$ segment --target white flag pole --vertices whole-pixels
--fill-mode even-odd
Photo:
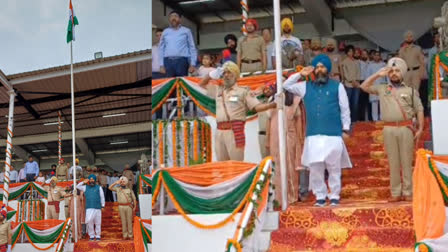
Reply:
[[[76,179],[76,152],[75,131],[75,118],[74,97],[74,88],[73,67],[73,45],[72,47],[73,39],[70,43],[70,55],[71,61],[70,65],[71,85],[71,106],[72,128],[72,152],[73,160],[72,158],[73,170],[73,183],[74,191],[73,189],[74,211],[74,221],[73,223],[75,231],[74,238],[75,236],[75,242],[77,242],[77,234],[78,230],[77,223],[77,193],[76,184],[77,186]],[[72,23],[73,28],[74,28],[74,24]]]
[[[279,144],[280,162],[281,182],[282,210],[285,211],[288,206],[287,193],[287,181],[286,168],[285,133],[284,111],[283,108],[278,108],[278,124]],[[280,17],[281,19],[280,10],[280,0],[273,0],[274,4],[274,20],[275,42],[276,68],[277,95],[283,93],[282,82],[282,73],[281,50],[281,30]]]

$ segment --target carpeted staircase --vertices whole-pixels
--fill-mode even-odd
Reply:
[[[415,241],[413,228],[412,209],[411,202],[388,203],[387,200],[390,196],[389,183],[389,171],[387,159],[383,148],[382,123],[358,123],[354,128],[354,132],[347,145],[353,165],[353,169],[344,169],[342,177],[343,188],[341,194],[341,206],[319,208],[313,206],[314,198],[310,198],[308,202],[292,204],[285,212],[280,213],[280,222],[279,229],[271,234],[271,245],[270,252],[327,251],[366,251],[385,252],[412,251]],[[418,147],[423,147],[423,141],[429,139],[429,121],[426,120],[427,127]]]
[[[87,236],[82,239],[75,244],[74,251],[77,252],[104,252],[108,251],[113,252],[123,251],[130,252],[135,251],[134,246],[133,240],[122,240],[122,227],[118,207],[118,203],[106,202],[106,206],[102,213],[102,220],[101,241],[89,241]]]

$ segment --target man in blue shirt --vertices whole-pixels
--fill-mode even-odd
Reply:
[[[190,29],[186,28],[181,25],[181,14],[177,11],[172,11],[169,15],[170,26],[163,31],[161,39],[160,38],[159,49],[160,73],[168,77],[187,76],[189,71],[191,73],[195,71],[195,67],[197,60],[197,52],[194,40]]]
[[[25,169],[26,179],[28,182],[34,182],[37,177],[39,173],[39,166],[37,162],[35,161],[33,161],[33,157],[31,156],[29,156],[28,161],[25,165]]]

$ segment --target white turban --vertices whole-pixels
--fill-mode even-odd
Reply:
[[[128,183],[129,182],[127,177],[122,176],[120,179],[122,181],[123,181],[126,186]]]
[[[402,76],[404,79],[404,76],[407,72],[408,68],[406,63],[403,59],[396,57],[389,59],[387,66],[390,67],[395,67],[399,68]]]

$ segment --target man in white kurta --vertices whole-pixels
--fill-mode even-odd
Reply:
[[[101,237],[101,222],[102,210],[105,206],[105,200],[104,193],[101,187],[96,184],[96,176],[92,174],[85,180],[77,185],[77,189],[83,191],[85,196],[86,202],[86,214],[85,221],[87,225],[87,231],[91,241],[95,240],[99,241]]]
[[[348,138],[348,133],[350,129],[350,110],[347,95],[343,84],[328,78],[331,71],[331,61],[328,56],[322,54],[315,57],[312,62],[312,67],[306,67],[299,73],[291,75],[284,83],[284,89],[302,98],[305,106],[307,122],[306,135],[302,160],[302,165],[310,170],[310,188],[316,197],[316,206],[326,206],[326,198],[328,197],[332,206],[339,204],[341,187],[341,168],[349,168],[352,166],[344,143],[344,139]],[[329,172],[329,185],[330,191],[328,191],[325,181],[325,168]],[[310,76],[314,71],[315,80],[309,81],[301,81],[302,77]]]

